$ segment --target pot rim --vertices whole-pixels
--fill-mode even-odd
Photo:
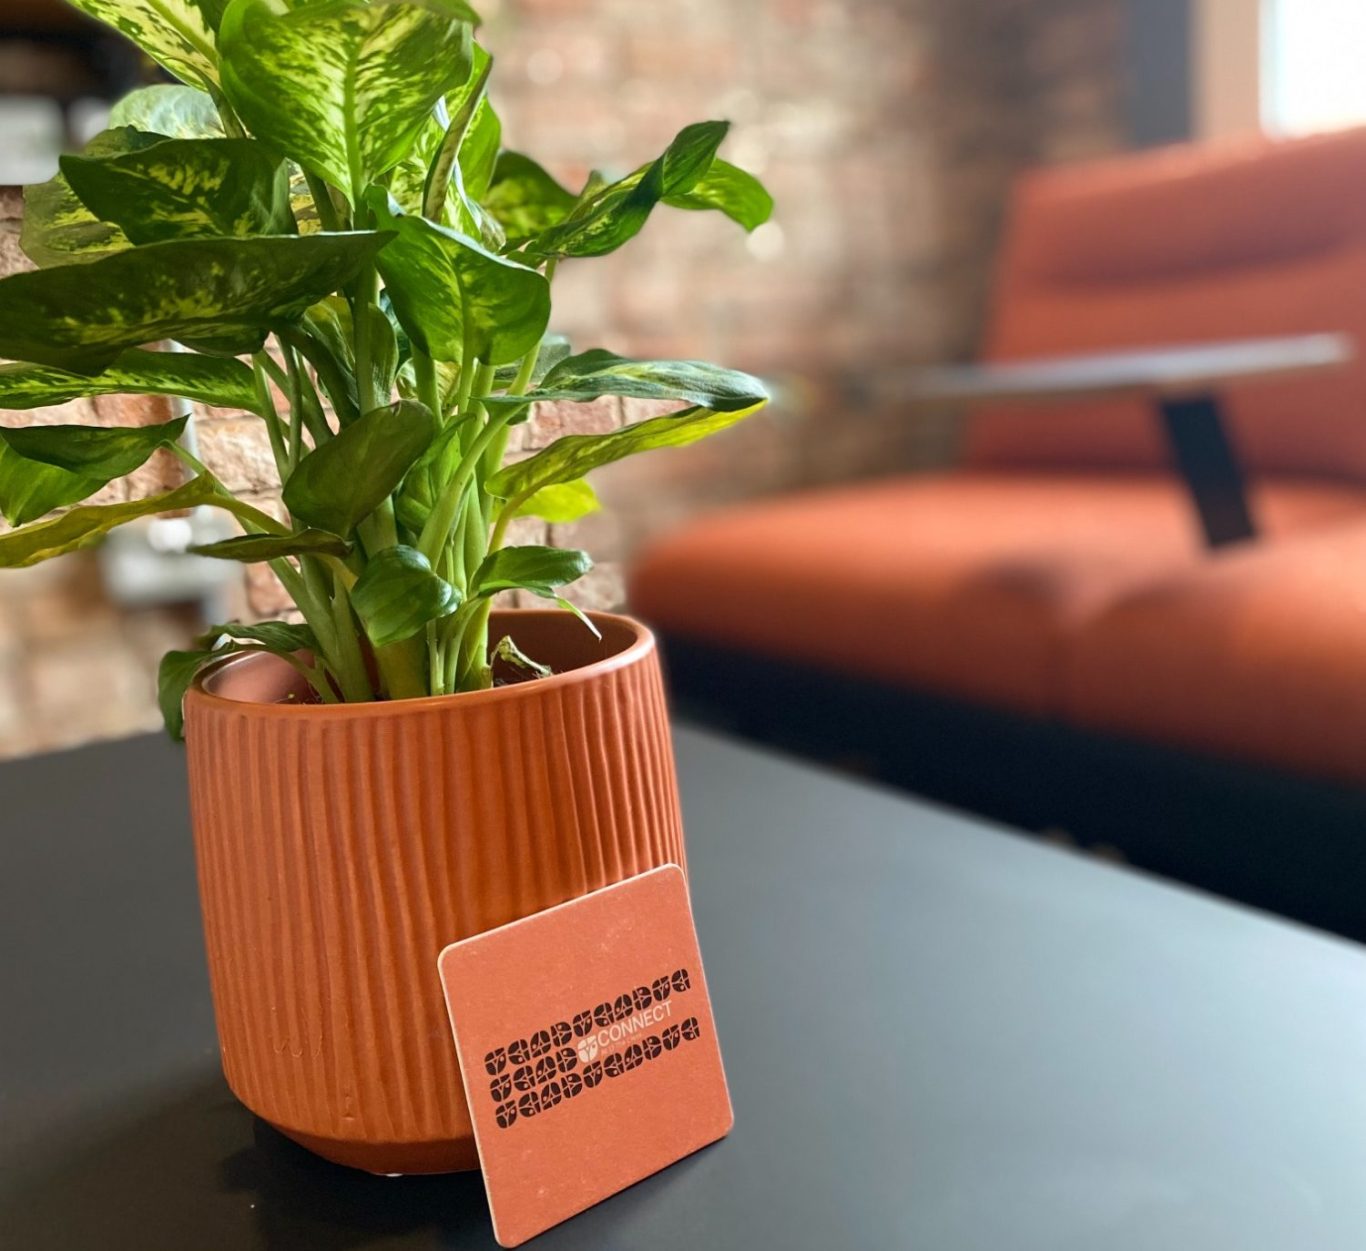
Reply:
[[[252,701],[235,699],[206,690],[204,684],[234,665],[261,662],[262,653],[233,656],[206,667],[196,676],[186,694],[186,702],[199,705],[203,711],[232,712],[271,717],[390,717],[448,707],[453,700],[464,706],[487,705],[591,682],[604,675],[631,666],[648,657],[655,649],[655,637],[650,629],[632,616],[601,611],[588,611],[585,615],[599,625],[606,624],[625,628],[634,638],[619,651],[592,663],[532,681],[475,691],[353,703],[309,704]],[[562,609],[507,609],[494,612],[494,620],[523,615],[559,619],[583,629],[583,625]]]

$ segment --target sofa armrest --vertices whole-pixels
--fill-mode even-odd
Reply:
[[[1346,366],[1355,358],[1355,344],[1344,334],[1316,334],[992,364],[925,369],[900,376],[895,397],[915,404],[1055,403],[1127,395],[1150,401],[1164,425],[1174,464],[1184,479],[1209,548],[1254,538],[1256,530],[1239,461],[1223,424],[1219,398],[1226,388]]]
[[[935,367],[901,373],[883,383],[896,389],[897,397],[919,404],[961,404],[1053,402],[1129,394],[1160,400],[1189,398],[1216,392],[1229,385],[1276,379],[1343,366],[1354,360],[1355,350],[1349,335],[1324,333],[1289,337],[1251,339],[1210,344],[1175,346],[977,365]]]

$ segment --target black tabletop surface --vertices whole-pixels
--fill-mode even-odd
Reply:
[[[533,1245],[560,1248],[923,1248],[929,1251],[1329,1251],[1366,1246],[1366,951],[697,733],[678,734],[697,920],[738,1120],[732,1136],[549,1233]],[[152,737],[0,766],[0,1247],[17,1251],[480,1248],[494,1245],[478,1176],[385,1180],[328,1166],[262,1126],[233,1101],[219,1077],[198,924],[181,757],[170,745]]]

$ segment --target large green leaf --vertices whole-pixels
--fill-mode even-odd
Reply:
[[[768,398],[768,392],[760,381],[749,374],[698,361],[631,360],[602,349],[595,349],[564,359],[547,373],[538,386],[523,397],[507,396],[486,397],[485,402],[490,407],[518,406],[533,401],[568,401],[585,402],[607,395],[646,399],[679,400],[713,410],[725,412],[748,408]]]
[[[92,261],[131,247],[130,241],[117,226],[100,220],[78,197],[61,173],[48,181],[25,189],[25,210],[20,239],[21,249],[40,267]],[[127,125],[97,134],[83,150],[85,155],[93,157],[115,156],[143,149],[164,141],[160,135],[144,133]]]
[[[426,557],[409,545],[387,548],[371,558],[350,593],[351,602],[374,646],[383,647],[412,637],[429,622],[448,616],[460,606],[461,598],[458,590],[434,572]]]
[[[157,448],[176,442],[183,432],[187,417],[154,426],[112,429],[94,426],[56,425],[0,429],[0,513],[13,525],[22,525],[56,509],[88,498],[111,481],[134,471],[146,462]]]
[[[192,546],[188,550],[197,555],[246,563],[259,563],[286,557],[304,555],[345,557],[351,552],[351,545],[336,535],[313,529],[306,529],[299,532],[283,535],[264,534],[239,536],[209,544]]]
[[[223,19],[219,40],[225,93],[251,132],[358,201],[363,188],[399,163],[443,96],[464,82],[471,72],[471,25],[456,7],[382,0],[365,3],[324,0],[288,10],[270,0],[231,0]]]
[[[398,485],[438,432],[436,417],[423,405],[412,401],[404,401],[367,413],[303,458],[284,486],[283,499],[291,514],[312,526],[339,535],[349,535],[358,523],[376,510]]]
[[[591,570],[594,564],[588,554],[579,550],[530,545],[500,549],[492,553],[482,562],[471,583],[471,597],[482,597],[513,589],[525,589],[539,595],[554,598],[558,588],[575,580]]]
[[[487,192],[482,197],[483,204],[501,224],[511,242],[520,242],[548,230],[562,221],[577,203],[577,196],[562,186],[534,160],[518,152],[504,151],[499,154]]]
[[[176,396],[220,407],[251,409],[258,403],[252,371],[238,360],[185,353],[131,349],[122,353],[108,369],[94,377],[40,365],[17,363],[0,365],[0,409],[24,410],[64,403],[80,397],[116,394],[148,394]]]
[[[150,134],[180,139],[221,138],[225,133],[220,116],[211,96],[204,91],[184,85],[162,83],[136,89],[114,104],[109,115],[109,128],[130,127]]]
[[[661,156],[621,181],[588,192],[561,222],[538,234],[525,245],[526,252],[542,256],[598,256],[614,251],[639,232],[656,204],[667,196],[681,196],[691,191],[710,166],[730,124],[714,120],[684,127]]]
[[[718,158],[711,165],[698,181],[686,193],[666,195],[663,202],[670,206],[690,210],[715,210],[723,213],[750,232],[771,217],[774,205],[772,197],[756,177]]]
[[[290,207],[289,173],[285,164],[254,139],[169,139],[141,151],[106,157],[70,156],[61,158],[61,171],[81,201],[102,220],[117,224],[135,245],[173,239],[295,234],[297,228]]]
[[[195,86],[208,87],[218,82],[218,59],[214,44],[214,34],[223,12],[224,0],[69,0],[74,6],[116,29],[174,75]]]
[[[0,536],[0,568],[24,567],[88,546],[116,527],[139,518],[163,512],[192,508],[212,502],[218,495],[218,486],[212,479],[200,476],[174,490],[136,501],[102,506],[83,506],[74,508],[54,518],[30,524]]]
[[[397,231],[397,238],[380,254],[379,265],[395,314],[406,332],[431,358],[444,361],[460,361],[468,350],[485,363],[496,365],[516,360],[539,344],[550,316],[550,288],[545,278],[535,270],[493,253],[459,233],[416,217],[394,217],[385,209],[381,222]]]
[[[636,453],[659,448],[684,446],[732,425],[762,408],[762,401],[747,408],[718,413],[704,408],[690,408],[599,435],[572,435],[562,437],[526,460],[506,466],[486,482],[488,494],[510,501],[515,508],[546,487],[582,478],[594,469]]]
[[[125,349],[168,338],[235,353],[258,350],[268,329],[295,321],[312,303],[351,280],[391,237],[380,232],[225,240],[184,240],[154,244],[119,252],[83,266],[59,266],[0,279],[0,356],[94,375],[109,367]]]

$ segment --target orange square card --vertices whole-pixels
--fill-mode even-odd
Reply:
[[[666,866],[445,948],[439,964],[497,1239],[502,1246],[513,1247],[729,1133],[733,1118],[683,873],[677,866]]]

